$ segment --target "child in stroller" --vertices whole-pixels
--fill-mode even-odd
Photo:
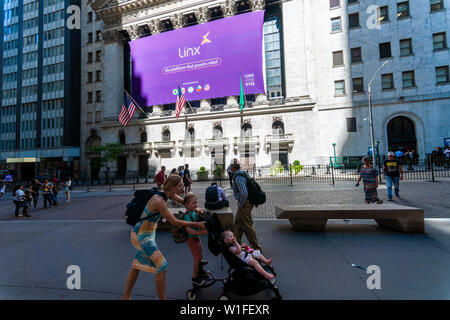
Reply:
[[[220,221],[216,213],[211,214],[207,212],[205,217],[206,223],[206,227],[208,231],[208,248],[210,252],[216,256],[222,254],[229,266],[227,273],[224,278],[217,278],[213,277],[208,286],[217,281],[223,282],[223,287],[221,295],[219,297],[220,300],[238,300],[242,299],[249,300],[281,300],[282,298],[277,287],[275,285],[275,278],[267,279],[260,273],[239,258],[231,252],[222,240],[223,229]],[[197,295],[199,288],[195,288],[187,291],[187,299],[192,300],[197,299]],[[276,276],[273,267],[270,264],[261,266],[266,272]]]

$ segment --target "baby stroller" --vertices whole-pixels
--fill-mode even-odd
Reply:
[[[222,254],[229,266],[227,273],[224,278],[216,278],[208,272],[210,280],[205,283],[207,285],[199,287],[195,287],[187,292],[187,296],[188,300],[196,300],[198,292],[201,288],[208,287],[218,281],[223,282],[223,290],[218,300],[281,300],[282,296],[280,295],[279,290],[275,285],[275,278],[269,281],[251,267],[230,252],[221,240],[221,234],[223,230],[221,223],[216,214],[207,213],[205,218],[208,231],[208,249],[216,256]],[[262,265],[266,271],[276,275],[273,268],[274,267]]]

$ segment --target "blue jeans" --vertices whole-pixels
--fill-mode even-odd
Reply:
[[[392,184],[394,184],[395,193],[398,197],[399,193],[399,185],[400,177],[398,176],[396,177],[386,176],[386,182],[388,197],[390,200],[392,197]]]

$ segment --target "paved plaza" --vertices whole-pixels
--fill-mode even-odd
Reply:
[[[342,220],[331,220],[324,232],[293,232],[287,220],[273,220],[274,206],[278,204],[305,204],[362,203],[363,191],[354,187],[354,183],[341,182],[335,187],[325,184],[297,185],[293,187],[270,185],[264,185],[268,198],[267,204],[255,210],[256,230],[266,256],[273,258],[279,288],[284,299],[361,299],[365,300],[392,299],[450,299],[450,212],[448,204],[450,181],[435,183],[423,181],[401,183],[401,199],[394,202],[425,208],[425,234],[408,234],[391,231],[378,226],[374,221]],[[124,205],[130,200],[132,190],[86,192],[74,190],[72,201],[66,203],[60,194],[60,206],[49,209],[33,209],[31,218],[14,218],[12,205],[9,194],[0,200],[0,299],[119,299],[124,287],[125,278],[130,266],[134,250],[129,240],[130,227],[123,222]],[[190,289],[191,265],[191,254],[186,244],[175,244],[168,232],[160,231],[156,233],[158,245],[168,261],[167,296],[171,299],[185,299],[186,290]],[[141,273],[133,293],[132,299],[155,299],[154,275]],[[207,267],[216,277],[223,277],[228,269],[226,262],[207,251],[207,237],[202,237],[204,254],[209,263]],[[381,289],[368,289],[366,282],[369,276],[364,270],[352,267],[352,263],[362,266],[377,265],[381,271]],[[81,268],[81,290],[68,290],[65,284],[69,275],[65,271],[70,264]],[[219,282],[201,292],[200,299],[217,299],[223,286]],[[195,186],[194,191],[203,194],[204,186]],[[385,186],[381,186],[380,197],[386,199]],[[231,206],[234,210],[236,205],[232,200]]]

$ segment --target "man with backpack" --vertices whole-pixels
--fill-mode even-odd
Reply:
[[[262,251],[260,244],[258,242],[252,216],[252,209],[265,201],[265,194],[260,189],[256,182],[240,169],[240,164],[238,158],[231,159],[230,168],[233,173],[232,187],[235,199],[238,201],[238,209],[236,215],[234,224],[235,232],[234,232],[237,242],[241,243],[243,233],[251,245],[253,249]],[[251,192],[253,203],[250,201],[249,196]],[[252,190],[249,190],[248,186],[252,185]]]
[[[229,207],[229,202],[226,197],[226,195],[224,191],[221,187],[217,185],[217,182],[213,182],[210,187],[207,188],[205,194],[205,205],[206,209],[212,210],[217,209],[221,209],[225,207]]]

